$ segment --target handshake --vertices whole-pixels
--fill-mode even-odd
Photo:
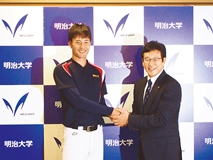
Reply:
[[[122,108],[114,108],[112,113],[113,114],[109,115],[109,117],[114,124],[115,125],[121,127],[127,126],[128,123],[129,113],[126,109]]]

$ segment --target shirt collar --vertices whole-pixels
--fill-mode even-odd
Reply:
[[[86,60],[86,64],[85,67],[83,67],[77,62],[73,59],[71,57],[70,61],[71,61],[76,64],[78,65],[76,66],[79,66],[81,68],[86,68],[86,67],[88,64],[88,60]]]
[[[152,87],[153,85],[157,79],[163,71],[163,68],[157,75],[151,78],[148,76],[147,77],[147,82],[150,78],[152,82]]]

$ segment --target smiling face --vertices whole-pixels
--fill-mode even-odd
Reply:
[[[143,56],[142,64],[144,68],[148,74],[150,78],[154,77],[155,76],[161,72],[161,71],[164,67],[166,61],[166,57],[162,58],[161,53],[160,51],[155,49],[156,50],[152,50],[148,52],[145,52]]]
[[[68,42],[69,45],[72,49],[72,58],[76,61],[82,60],[86,60],[87,55],[89,51],[91,43],[90,39],[88,37],[76,36],[72,39],[73,40]]]

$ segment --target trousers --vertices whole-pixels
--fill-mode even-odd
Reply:
[[[90,132],[85,131],[87,130],[83,130],[83,127],[78,127],[78,129],[74,129],[66,127],[64,127],[62,155],[62,160],[103,160],[103,130],[102,126],[99,125],[97,129],[97,130]]]

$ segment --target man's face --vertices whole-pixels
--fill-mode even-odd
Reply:
[[[68,44],[71,48],[72,50],[72,58],[77,59],[86,59],[88,53],[90,48],[91,42],[89,38],[85,37],[84,38],[80,36],[77,36],[73,38],[72,41],[69,41]]]
[[[162,60],[161,54],[159,50],[153,50],[149,52],[145,52],[144,55],[143,59],[142,64],[144,68],[148,74],[150,78],[156,76],[164,67],[166,60],[166,58],[162,58],[164,59]]]

